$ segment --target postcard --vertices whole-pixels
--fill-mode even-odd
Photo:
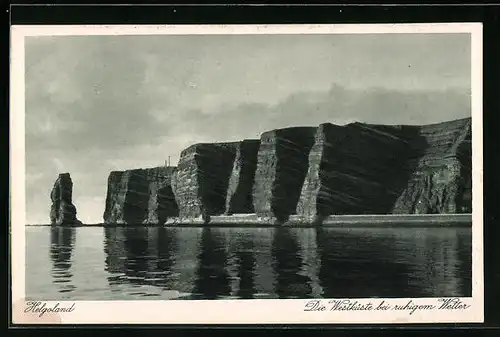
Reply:
[[[12,323],[16,324],[235,324],[466,323],[483,322],[482,24],[478,23],[425,24],[207,25],[11,26],[11,91],[10,138]]]

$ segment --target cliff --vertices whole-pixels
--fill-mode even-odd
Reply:
[[[472,212],[471,189],[471,118],[424,126],[406,125],[380,125],[353,123],[342,126],[326,123],[313,127],[294,127],[263,132],[259,140],[244,140],[240,142],[195,144],[182,151],[177,168],[166,167],[113,172],[109,176],[107,197],[104,218],[106,223],[138,224],[143,223],[163,223],[169,218],[189,219],[208,223],[213,215],[256,214],[255,219],[283,223],[292,215],[312,221],[336,214],[411,214],[468,213]]]
[[[471,119],[464,119],[445,123],[429,125],[418,128],[418,136],[411,141],[405,169],[410,170],[411,175],[404,189],[397,200],[392,211],[398,214],[428,214],[451,213],[472,213],[472,161],[471,126]]]
[[[286,221],[290,214],[294,213],[299,198],[302,185],[308,169],[308,155],[314,143],[314,135],[316,128],[310,127],[295,127],[275,130],[262,134],[257,159],[257,164],[253,189],[253,205],[257,215],[275,219],[280,222]]]
[[[50,214],[51,225],[78,225],[82,223],[76,218],[77,211],[72,202],[72,197],[73,183],[69,173],[60,173],[51,191],[50,197],[52,202]]]
[[[407,180],[406,173],[401,171],[401,167],[405,165],[405,156],[408,150],[407,138],[402,136],[411,134],[406,127],[402,128],[386,126],[370,126],[359,123],[354,123],[343,126],[338,126],[329,123],[320,125],[315,136],[315,143],[309,155],[309,169],[301,191],[301,195],[297,207],[297,213],[306,217],[326,216],[333,214],[385,214],[390,213],[396,199],[405,185]]]
[[[389,126],[354,123],[343,126],[337,126],[330,124],[322,124],[317,131],[313,148],[309,155],[309,168],[297,207],[297,213],[307,218],[320,218],[324,216],[336,214],[419,214],[471,212],[471,165],[470,118],[455,121],[423,126]]]
[[[108,178],[108,185],[105,210],[103,217],[105,223],[118,224],[163,224],[170,217],[174,217],[178,216],[178,208],[172,190],[171,184],[172,176],[175,171],[175,167],[155,167],[157,168],[127,170],[125,171],[115,171],[111,172]]]
[[[226,198],[226,214],[230,215],[236,213],[254,213],[253,199],[252,192],[257,164],[257,156],[259,148],[259,140],[245,140],[238,144],[237,144],[235,157],[228,184],[228,190]]]
[[[226,208],[226,199],[228,191],[229,180],[239,142],[234,142],[230,143],[196,144],[186,149],[181,152],[180,158],[177,169],[174,174],[172,180],[173,192],[179,208],[179,218],[197,218],[201,217],[208,221],[209,216],[224,213]]]

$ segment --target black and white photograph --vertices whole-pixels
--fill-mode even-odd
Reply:
[[[474,108],[475,101],[481,103],[474,53],[477,46],[470,27],[454,29],[414,29],[409,25],[389,25],[355,30],[356,25],[303,28],[297,24],[281,30],[269,26],[164,28],[147,33],[138,26],[121,33],[120,28],[59,28],[57,35],[34,29],[19,38],[23,91],[16,102],[22,102],[18,133],[22,168],[18,171],[19,223],[15,223],[20,261],[20,296],[34,312],[58,303],[52,311],[82,319],[85,302],[137,302],[136,314],[159,302],[182,312],[195,303],[262,307],[281,303],[302,315],[325,303],[353,316],[362,305],[399,300],[418,319],[418,300],[449,299],[437,313],[425,313],[428,317],[457,313],[466,299],[482,301],[482,257],[474,253],[482,250],[482,194],[480,143],[481,111]],[[97,307],[93,315],[112,314]]]

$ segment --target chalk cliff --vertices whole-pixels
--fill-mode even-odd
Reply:
[[[157,168],[127,170],[125,171],[115,171],[111,172],[108,178],[108,185],[105,210],[103,217],[105,223],[118,224],[163,224],[170,217],[174,217],[178,216],[178,210],[172,190],[171,183],[172,176],[175,169],[174,167],[155,167]]]
[[[82,224],[76,217],[77,212],[75,207],[72,202],[72,197],[73,183],[69,173],[60,173],[51,191],[50,197],[52,202],[50,214],[51,225],[67,225],[69,226]]]

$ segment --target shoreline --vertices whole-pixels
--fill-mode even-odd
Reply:
[[[290,216],[289,220],[283,223],[277,223],[275,219],[269,218],[260,218],[253,214],[222,216],[212,216],[207,224],[201,218],[168,220],[165,224],[111,224],[105,223],[89,224],[67,225],[36,224],[26,225],[26,227],[41,227],[45,226],[58,227],[70,227],[74,228],[87,227],[164,227],[173,228],[178,227],[182,228],[191,227],[254,228],[269,228],[280,227],[303,228],[331,228],[354,227],[377,228],[377,227],[388,228],[400,228],[433,227],[441,228],[450,227],[472,227],[472,214],[468,213],[462,214],[447,214],[431,215],[427,214],[409,215],[396,215],[392,214],[384,215],[337,215],[325,217],[324,219],[318,220],[300,217],[295,215]]]

